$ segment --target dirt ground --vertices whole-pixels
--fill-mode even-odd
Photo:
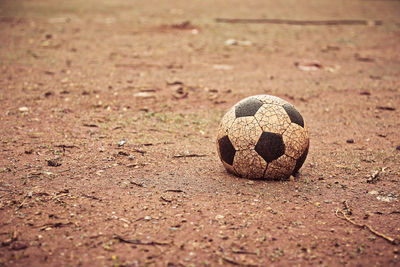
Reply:
[[[185,1],[61,0],[1,0],[0,8],[0,266],[208,266],[225,265],[248,266],[339,266],[400,266],[400,247],[400,1],[354,0],[219,1],[205,0]],[[309,127],[311,144],[308,157],[298,176],[286,181],[266,181],[241,179],[227,173],[217,155],[215,141],[219,121],[225,112],[240,99],[255,94],[272,94],[291,102],[301,112]],[[309,25],[258,23],[220,23],[215,18],[282,19],[305,21],[337,20],[335,25]],[[340,25],[342,19],[365,20],[365,25]]]

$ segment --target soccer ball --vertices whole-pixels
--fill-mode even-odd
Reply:
[[[241,177],[253,179],[261,178],[268,179],[287,179],[292,175],[296,174],[303,164],[307,156],[309,147],[309,134],[305,123],[301,115],[294,106],[282,99],[274,96],[266,95],[257,95],[243,99],[232,107],[224,116],[221,121],[218,132],[217,141],[217,148],[219,156],[223,164],[227,171]]]

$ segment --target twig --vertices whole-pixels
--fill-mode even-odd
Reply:
[[[157,245],[162,246],[167,246],[171,244],[169,243],[159,242],[155,241],[145,242],[135,239],[134,240],[130,240],[123,238],[122,237],[118,235],[114,235],[113,238],[114,239],[118,240],[120,242],[132,244],[139,245],[144,245],[153,246]]]
[[[141,183],[140,183],[130,180],[130,182],[129,180],[130,184],[140,187],[144,187],[145,186]]]
[[[356,222],[352,219],[346,215],[344,211],[337,209],[335,213],[336,216],[341,219],[345,220],[358,227],[362,228],[366,228],[371,232],[377,236],[378,236],[384,239],[392,244],[396,245],[398,243],[397,240],[391,237],[379,232],[371,227],[370,225],[366,224],[361,224]],[[341,213],[343,215],[338,215]]]
[[[48,223],[40,226],[36,226],[40,228],[40,230],[44,230],[49,227],[59,228],[62,227],[67,226],[73,224],[72,222],[65,222],[67,223],[61,222],[58,222],[54,223]]]
[[[84,123],[83,126],[88,127],[95,128],[96,127],[100,127],[98,125],[89,123]]]
[[[256,254],[258,253],[249,251],[241,250],[233,250],[232,253],[237,254],[243,254],[254,255],[258,255]]]
[[[224,257],[221,257],[222,259],[228,263],[232,264],[233,265],[242,265],[240,263],[235,261],[232,259]]]
[[[173,192],[180,193],[184,193],[184,191],[180,189],[168,189],[164,191],[167,192]]]
[[[389,106],[378,106],[375,108],[382,110],[395,111],[396,109],[396,108]]]
[[[54,145],[56,146],[54,147],[63,148],[64,151],[66,148],[78,148],[80,147],[73,145],[69,145],[62,144],[58,145]]]
[[[145,63],[141,62],[143,63],[133,64],[115,64],[115,67],[118,68],[132,68],[136,69],[142,67],[142,68],[151,67],[162,67],[162,65],[160,64],[153,64]]]
[[[233,259],[222,256],[221,255],[222,260],[233,265],[247,267],[254,267],[259,265],[248,264],[246,263],[241,263],[234,260]]]
[[[137,149],[133,149],[133,152],[135,152],[139,153],[143,155],[148,152],[143,150]]]
[[[194,157],[205,157],[208,155],[202,154],[186,154],[182,155],[174,155],[173,158],[179,158]]]
[[[69,194],[67,193],[62,193],[57,195],[56,194],[53,198],[52,196],[52,200],[60,200],[58,199],[65,196],[69,196]]]
[[[341,25],[381,25],[384,23],[379,20],[367,21],[369,20],[300,20],[278,19],[239,19],[233,18],[235,19],[223,18],[215,18],[216,22],[221,23],[252,23],[259,24],[264,23],[275,24],[298,25],[314,25],[318,26]]]
[[[16,211],[17,211],[23,208],[23,207],[26,202],[26,198],[23,199],[23,200],[17,208]]]
[[[163,196],[160,196],[160,199],[166,202],[171,203],[172,201],[173,200],[168,199]]]
[[[68,172],[72,169],[69,168],[65,170],[63,170],[57,173],[57,174],[66,173],[64,172]]]
[[[82,198],[83,197],[95,200],[100,200],[101,202],[101,199],[100,199],[95,196],[88,195],[84,194],[82,194]]]

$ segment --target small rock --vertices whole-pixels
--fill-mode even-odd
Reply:
[[[152,219],[151,216],[146,216],[145,215],[144,220],[149,221]]]
[[[27,154],[32,154],[34,152],[33,148],[27,148],[29,149],[25,149],[24,153]]]
[[[25,106],[21,107],[19,109],[20,112],[28,112],[29,110],[29,108]]]
[[[143,99],[147,99],[156,98],[156,96],[154,92],[137,92],[139,93],[135,93],[133,96],[136,98]]]
[[[350,144],[353,144],[355,142],[354,139],[347,139],[346,142]]]
[[[220,220],[224,219],[224,216],[222,215],[216,215],[215,218],[216,220]]]
[[[370,191],[369,190],[368,194],[375,195],[379,194],[378,193],[378,191],[374,190]]]
[[[395,200],[396,200],[396,198],[391,196],[377,196],[377,198],[376,196],[377,200],[385,202],[391,202]]]
[[[228,39],[223,43],[227,46],[233,45],[237,44],[237,41],[235,39]]]
[[[230,65],[220,64],[215,64],[214,66],[213,64],[213,69],[218,70],[232,70],[233,68],[234,67]]]
[[[234,46],[232,45],[240,46],[251,46],[253,43],[251,41],[247,40],[238,40],[232,39],[228,39],[223,43],[227,46]]]
[[[49,159],[51,160],[47,160],[47,162],[48,166],[55,167],[61,166],[62,165],[59,160],[55,159]]]
[[[372,215],[370,212],[366,212],[364,215],[363,219],[366,220]]]
[[[45,97],[49,97],[53,95],[53,93],[49,91],[44,94]]]
[[[295,62],[294,65],[299,69],[303,71],[316,71],[322,69],[323,69],[323,65],[319,62],[317,61],[305,61],[303,62]]]
[[[124,137],[118,144],[119,147],[123,146],[126,142],[126,140]]]
[[[376,171],[375,170],[367,180],[367,183],[375,183],[379,180],[379,176],[380,172],[381,171],[377,170]]]

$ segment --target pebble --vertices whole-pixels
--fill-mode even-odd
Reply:
[[[145,99],[156,98],[156,97],[155,93],[149,92],[137,92],[139,93],[135,93],[133,96],[136,98]]]
[[[377,196],[377,200],[385,202],[391,202],[395,200],[396,200],[396,198],[392,196],[388,195],[389,196]]]
[[[216,214],[215,219],[218,220],[224,219],[224,216],[222,215],[217,215]]]

